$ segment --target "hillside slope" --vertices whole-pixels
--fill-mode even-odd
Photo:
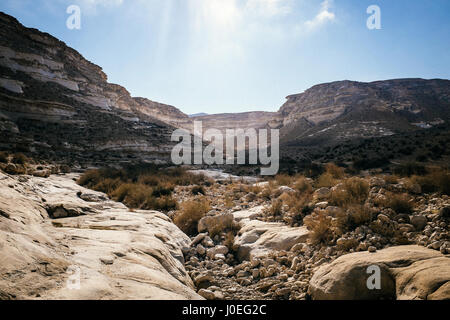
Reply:
[[[165,161],[171,148],[170,135],[174,128],[166,115],[175,115],[180,118],[187,117],[176,108],[145,99],[132,98],[126,89],[118,85],[108,83],[106,75],[100,67],[86,60],[76,51],[50,35],[34,29],[25,28],[13,17],[0,13],[0,130],[3,138],[0,142],[0,149],[19,151],[34,154],[32,156],[72,163],[82,163],[96,160],[104,162],[123,160],[137,157],[147,160]]]

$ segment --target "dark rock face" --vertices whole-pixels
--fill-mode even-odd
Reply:
[[[76,51],[50,35],[34,29],[25,28],[14,18],[0,12],[0,129],[2,137],[0,144],[1,149],[26,152],[42,158],[73,163],[82,163],[94,161],[108,162],[127,161],[131,159],[166,161],[171,148],[170,135],[174,128],[171,119],[189,118],[176,108],[144,99],[132,98],[126,89],[118,85],[107,83],[107,77],[100,67],[86,60]]]

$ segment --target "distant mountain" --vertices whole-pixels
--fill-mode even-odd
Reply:
[[[199,117],[206,116],[210,115],[206,113],[195,113],[197,114],[193,114],[189,115],[190,118]]]
[[[171,149],[170,134],[179,124],[189,120],[187,116],[174,107],[155,102],[142,98],[132,98],[126,89],[118,85],[107,83],[107,77],[100,67],[86,60],[76,51],[57,39],[46,33],[24,27],[13,17],[0,12],[0,130],[2,137],[0,141],[0,149],[19,150],[46,158],[77,163],[89,162],[96,159],[101,162],[114,161],[128,161],[136,157],[147,160],[167,160]]]
[[[202,121],[203,130],[207,130],[212,128],[220,130],[224,133],[226,129],[235,129],[264,128],[268,122],[271,122],[276,113],[268,112],[257,111],[255,112],[233,113],[215,114],[192,117],[191,120],[196,121]]]

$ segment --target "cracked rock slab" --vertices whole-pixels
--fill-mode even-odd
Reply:
[[[145,300],[149,299],[168,300],[203,299],[196,292],[192,281],[184,268],[182,249],[189,246],[191,240],[174,225],[170,219],[161,212],[138,210],[131,212],[122,204],[111,201],[103,194],[98,194],[97,202],[86,201],[76,196],[81,193],[97,194],[76,184],[73,180],[76,176],[72,174],[60,176],[53,175],[48,178],[29,177],[20,181],[18,177],[13,177],[0,173],[0,272],[0,299],[109,299]],[[57,220],[46,209],[53,205],[67,212],[80,210],[79,214],[68,214],[67,217],[59,216]]]

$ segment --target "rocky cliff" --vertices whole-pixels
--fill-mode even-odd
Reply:
[[[257,129],[265,127],[269,122],[270,124],[277,113],[269,112],[255,111],[257,112],[230,113],[207,115],[194,116],[190,118],[193,121],[201,121],[203,126],[203,130],[213,129],[212,128],[220,130],[225,133],[226,129],[248,129],[252,128]]]
[[[287,97],[287,102],[282,106],[274,120],[282,127],[281,135],[284,142],[311,143],[335,142],[357,138],[383,137],[405,132],[409,132],[422,128],[429,128],[436,125],[442,124],[450,119],[450,80],[398,79],[368,83],[349,81],[342,81],[317,85],[300,94],[292,95]]]
[[[175,125],[188,117],[175,108],[140,98],[132,98],[126,89],[118,85],[107,83],[107,77],[100,67],[86,60],[76,51],[50,35],[34,29],[25,28],[16,19],[0,12],[0,129],[4,138],[0,143],[0,148],[25,151],[41,157],[72,162],[84,162],[94,159],[105,161],[138,157],[149,160],[165,160],[170,149],[170,135]]]

